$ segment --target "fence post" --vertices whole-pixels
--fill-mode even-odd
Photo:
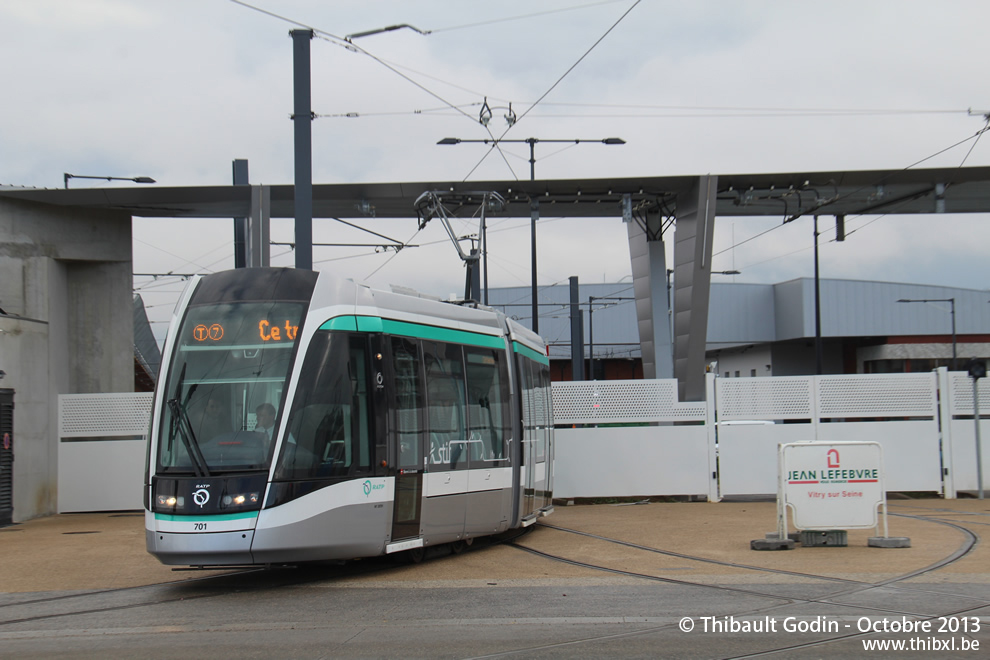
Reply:
[[[707,372],[706,377],[706,409],[705,424],[707,433],[708,461],[709,469],[708,482],[709,486],[708,499],[711,503],[720,501],[719,484],[719,465],[717,449],[717,406],[716,377],[715,373]]]
[[[956,492],[954,481],[954,476],[952,430],[952,396],[949,372],[946,367],[939,367],[935,372],[936,384],[935,382],[936,395],[938,399],[938,421],[942,479],[942,494],[945,499],[956,499]]]
[[[812,424],[814,435],[814,441],[819,441],[820,437],[819,428],[821,415],[819,391],[819,381],[824,377],[819,375],[809,377],[811,381],[810,393],[811,397]]]

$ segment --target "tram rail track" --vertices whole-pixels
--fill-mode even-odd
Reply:
[[[153,606],[173,602],[224,596],[241,591],[283,588],[308,584],[331,577],[335,579],[359,577],[389,570],[395,567],[395,556],[383,556],[348,562],[312,563],[222,568],[225,572],[211,575],[199,575],[179,580],[160,581],[155,583],[108,589],[88,590],[0,603],[0,616],[6,611],[54,603],[82,603],[107,596],[131,594],[152,590],[166,590],[172,595],[162,598],[151,598],[137,602],[96,607],[85,607],[50,613],[4,619],[0,618],[0,630],[7,626],[63,617],[68,617]],[[498,537],[483,537],[472,546],[477,549],[512,541],[529,533],[532,527],[508,531]],[[227,588],[222,587],[222,582],[250,576],[277,576],[273,580],[264,584],[237,585]],[[178,571],[199,570],[212,570],[210,566],[172,569]],[[191,593],[187,590],[200,584],[207,590],[203,593]],[[449,544],[431,548],[443,555]],[[276,579],[279,575],[291,576],[291,579]]]
[[[928,516],[891,513],[894,515],[952,527],[963,534],[964,542],[948,556],[923,568],[876,582],[870,582],[729,562],[652,547],[567,528],[541,521],[538,527],[575,534],[630,548],[692,561],[714,564],[737,569],[764,572],[791,577],[802,577],[849,584],[851,588],[831,594],[825,598],[794,598],[761,592],[756,590],[645,574],[570,559],[512,543],[512,547],[549,559],[604,572],[666,583],[738,593],[783,601],[774,605],[731,613],[733,617],[741,618],[762,615],[796,604],[814,603],[869,611],[878,614],[901,616],[909,616],[918,621],[931,621],[941,618],[963,616],[986,608],[990,600],[957,593],[937,592],[941,595],[976,601],[973,606],[930,614],[836,602],[836,598],[883,588],[892,588],[923,593],[927,591],[898,583],[946,568],[969,555],[980,541],[979,535],[956,522]],[[677,628],[677,624],[666,624],[620,633],[616,633],[480,656],[473,659],[504,657],[553,649],[663,632]],[[857,631],[828,637],[824,639],[794,644],[783,645],[746,654],[725,656],[725,660],[740,660],[817,647],[868,637],[878,633]]]
[[[955,551],[945,558],[918,570],[875,583],[847,578],[786,570],[720,560],[662,549],[610,538],[543,522],[538,523],[539,526],[587,537],[657,554],[698,562],[738,569],[769,573],[785,576],[798,577],[858,585],[881,586],[909,579],[938,569],[953,563],[972,552],[979,540],[979,536],[956,522],[934,518],[892,513],[888,515],[929,521],[951,527],[962,533],[965,539],[964,543]]]
[[[168,592],[168,597],[155,597],[128,603],[113,604],[97,607],[84,606],[60,611],[6,619],[0,619],[0,627],[46,620],[154,606],[174,602],[224,597],[234,593],[254,590],[277,589],[302,585],[322,579],[327,575],[314,575],[321,568],[311,565],[306,566],[287,565],[251,567],[207,576],[200,575],[180,580],[162,581],[149,584],[109,589],[92,590],[0,603],[0,616],[4,611],[56,603],[77,603],[82,604],[97,598],[138,594],[143,591]],[[384,562],[357,562],[331,567],[342,574],[335,577],[355,577],[388,570]],[[224,586],[223,582],[251,576],[269,577],[273,579],[261,583]],[[202,594],[189,590],[200,585],[204,588]]]
[[[971,556],[981,539],[978,533],[963,526],[973,521],[945,521],[934,510],[931,515],[891,514],[951,528],[962,534],[963,540],[955,550],[932,564],[888,578],[872,581],[752,565],[677,552],[574,529],[542,521],[524,530],[516,530],[474,545],[473,552],[496,544],[589,569],[655,582],[694,588],[715,589],[730,595],[749,597],[749,606],[727,614],[739,618],[781,615],[786,609],[807,604],[825,605],[833,609],[850,608],[850,617],[857,615],[869,617],[904,616],[920,621],[971,614],[990,605],[990,599],[946,591],[931,591],[956,600],[954,608],[942,607],[937,613],[837,601],[843,597],[882,589],[927,594],[923,586],[903,583],[914,578],[937,572]],[[71,621],[71,617],[162,605],[184,600],[218,598],[241,592],[274,590],[391,570],[393,565],[384,561],[363,561],[322,570],[267,570],[259,566],[212,575],[193,575],[186,579],[136,586],[46,596],[0,604],[0,617],[7,611],[14,616],[0,622],[0,634],[12,635],[41,632],[27,630],[21,625],[55,619]],[[540,530],[557,534],[576,534],[638,551],[747,572],[819,581],[821,585],[834,585],[835,590],[816,597],[761,590],[759,586],[726,585],[619,569],[584,557],[565,557],[523,545],[531,539],[538,544]],[[642,635],[679,634],[673,617],[662,621],[629,622],[638,628],[592,634],[587,629],[570,640],[547,641],[478,657],[494,658],[548,652],[557,649],[579,653],[580,649]],[[828,635],[821,639],[785,644],[779,637],[770,649],[737,649],[736,655],[715,657],[752,658],[868,639],[872,632],[847,631]],[[31,611],[55,603],[64,603],[57,611]],[[762,603],[753,603],[752,598],[764,599]]]

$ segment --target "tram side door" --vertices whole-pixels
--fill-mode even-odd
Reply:
[[[536,393],[532,363],[528,359],[519,358],[522,401],[522,467],[523,473],[522,477],[523,498],[521,512],[522,517],[526,517],[535,510],[536,458],[537,423],[536,418]]]
[[[391,419],[389,437],[390,462],[394,467],[395,487],[391,541],[420,537],[421,525],[425,447],[424,416],[421,361],[418,342],[394,336],[391,340],[392,392],[390,396]]]

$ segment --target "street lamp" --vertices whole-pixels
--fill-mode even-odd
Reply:
[[[149,184],[157,183],[155,179],[146,176],[130,177],[98,176],[80,175],[76,175],[68,173],[64,173],[64,186],[67,190],[69,188],[68,181],[73,178],[106,180],[109,181],[114,180],[131,181],[136,183]]]
[[[428,30],[421,30],[409,24],[399,24],[351,34],[344,37],[345,41],[350,42],[354,39],[393,31],[405,28],[410,29],[422,35],[428,35],[432,32]]]
[[[943,299],[899,299],[895,302],[902,303],[923,303],[946,302],[950,302],[950,307],[952,331],[952,360],[951,367],[952,371],[956,371],[957,357],[956,324],[955,303],[955,297]]]

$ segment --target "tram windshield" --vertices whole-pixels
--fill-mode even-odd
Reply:
[[[300,303],[273,302],[216,304],[190,307],[178,333],[175,351],[165,386],[165,406],[162,414],[158,447],[158,467],[160,471],[208,476],[221,472],[267,469],[272,443],[272,427],[281,409],[305,305]]]

